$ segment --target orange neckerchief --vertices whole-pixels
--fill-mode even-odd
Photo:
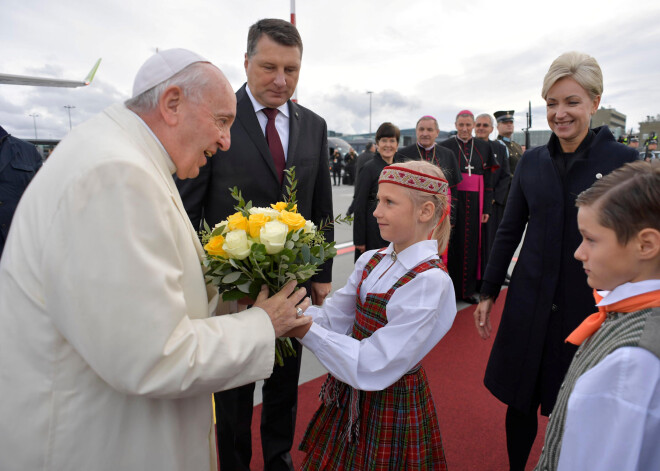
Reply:
[[[603,306],[599,306],[597,312],[589,316],[566,338],[565,342],[580,346],[584,341],[598,330],[606,318],[606,313],[611,312],[628,313],[651,307],[660,307],[660,290],[656,290],[630,297],[609,305]],[[594,288],[593,294],[597,305],[603,299]]]

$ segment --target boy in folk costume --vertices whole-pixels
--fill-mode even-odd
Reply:
[[[598,181],[577,198],[579,229],[583,239],[574,256],[582,262],[594,294],[599,312],[589,316],[566,340],[579,346],[559,393],[546,433],[544,450],[536,470],[660,470],[660,323],[660,166],[639,161],[627,164]]]
[[[380,175],[375,215],[383,238],[391,242],[385,249],[367,251],[359,258],[346,286],[339,290],[322,307],[312,306],[306,311],[315,321],[295,334],[319,359],[330,372],[320,394],[322,402],[306,431],[300,449],[307,453],[301,469],[446,470],[446,465],[435,407],[421,361],[451,327],[456,314],[455,299],[452,282],[437,253],[445,251],[450,231],[448,185],[440,168],[427,162],[416,161],[386,166]]]

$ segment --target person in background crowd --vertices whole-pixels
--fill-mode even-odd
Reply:
[[[360,173],[356,186],[355,211],[353,225],[353,239],[355,246],[355,260],[367,250],[384,247],[388,244],[381,236],[378,224],[373,214],[377,204],[378,178],[383,168],[395,162],[401,162],[397,153],[400,134],[399,128],[388,121],[380,125],[376,133],[376,142],[378,146],[378,150],[373,159],[366,163]]]
[[[508,151],[508,158],[512,176],[515,171],[516,167],[524,151],[519,144],[512,140],[514,129],[514,110],[510,111],[496,111],[494,115],[497,122],[497,127],[498,133],[497,140],[505,144]]]
[[[41,168],[43,161],[35,146],[29,143],[9,135],[0,125],[0,257],[1,257],[8,234],[13,216],[21,196],[36,173]]]
[[[486,225],[487,241],[483,246],[484,250],[482,254],[487,263],[494,241],[496,232],[502,219],[511,181],[511,175],[507,150],[504,144],[500,141],[495,141],[488,139],[494,129],[492,115],[485,113],[477,116],[475,123],[475,134],[476,138],[487,142],[491,147],[496,164],[496,168],[492,175],[493,194],[491,214]]]
[[[343,165],[343,159],[338,149],[335,149],[331,158],[331,165],[332,169],[333,183],[335,186],[339,186],[342,184],[341,180]]]
[[[359,176],[360,171],[368,161],[372,160],[375,154],[375,144],[372,142],[368,142],[365,149],[362,153],[358,155],[355,168],[355,185],[353,198],[349,207],[347,211],[347,215],[351,216],[354,212],[355,198],[357,187],[357,183]]]
[[[482,255],[483,247],[486,243],[486,226],[492,207],[492,173],[496,165],[491,147],[486,142],[472,137],[475,122],[473,113],[465,109],[457,114],[456,123],[457,134],[440,144],[453,152],[462,174],[462,180],[457,186],[452,198],[456,214],[456,219],[448,249],[448,269],[456,291],[456,298],[472,304],[477,304],[476,293],[485,268],[485,260]]]
[[[422,160],[433,163],[441,168],[450,185],[450,189],[454,192],[456,186],[462,179],[457,160],[451,150],[440,146],[436,143],[439,133],[439,129],[437,121],[434,117],[427,115],[420,118],[416,125],[416,143],[400,149],[399,154],[404,157],[411,160]]]
[[[480,302],[473,314],[478,333],[485,339],[491,335],[490,312],[501,287],[513,256],[524,234],[525,239],[513,272],[504,309],[485,373],[484,384],[499,400],[507,404],[506,423],[507,448],[511,471],[524,470],[537,432],[538,408],[546,416],[552,411],[559,389],[576,348],[563,342],[593,309],[593,301],[583,268],[572,255],[580,244],[575,201],[577,194],[588,188],[599,178],[626,163],[637,159],[637,151],[617,143],[607,127],[589,128],[591,118],[598,108],[603,90],[602,73],[596,59],[583,53],[570,52],[561,55],[552,63],[543,81],[542,96],[546,102],[548,124],[553,132],[547,145],[534,148],[524,154],[514,175],[503,220],[499,226],[481,289]]]
[[[346,179],[346,184],[350,185],[354,185],[355,179],[355,170],[357,155],[354,149],[350,148],[346,155],[344,157],[344,167]]]

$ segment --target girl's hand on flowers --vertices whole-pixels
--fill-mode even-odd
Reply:
[[[310,304],[309,298],[303,299],[306,294],[306,288],[301,288],[294,291],[296,285],[296,281],[290,281],[276,294],[269,298],[267,285],[263,285],[254,306],[262,308],[269,316],[273,325],[276,337],[281,337],[293,329],[310,324],[313,319],[309,316],[297,317],[297,307],[305,311]]]

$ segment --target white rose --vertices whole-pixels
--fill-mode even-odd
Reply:
[[[308,220],[307,220],[304,227],[303,228],[304,233],[312,233],[316,232],[316,227],[314,223],[312,221]]]
[[[265,246],[268,254],[275,254],[280,252],[284,247],[288,231],[288,226],[280,221],[269,221],[260,229],[260,240]]]
[[[237,229],[231,231],[225,235],[225,241],[223,245],[223,250],[232,258],[243,260],[250,254],[250,244],[247,237],[246,231],[241,229]]]
[[[263,214],[269,216],[271,221],[274,221],[278,219],[280,212],[272,208],[254,207],[249,210],[250,214],[258,214],[256,213]]]

